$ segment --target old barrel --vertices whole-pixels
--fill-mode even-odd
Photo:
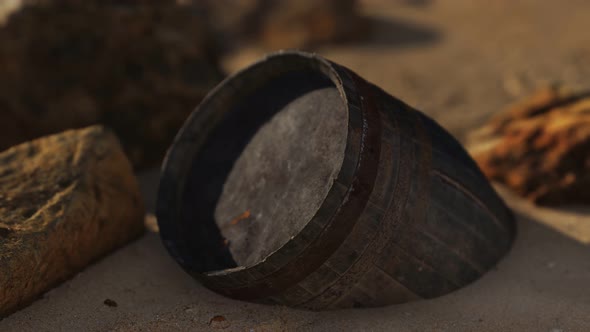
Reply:
[[[157,215],[163,244],[183,268],[210,289],[236,299],[319,310],[336,308],[381,306],[443,295],[470,283],[494,266],[509,249],[515,234],[513,216],[460,144],[434,121],[361,78],[349,69],[312,54],[297,52],[282,52],[267,57],[222,82],[202,102],[186,121],[169,150],[163,166],[157,204]]]

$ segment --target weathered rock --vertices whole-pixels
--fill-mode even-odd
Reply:
[[[193,4],[199,7],[205,6],[211,25],[222,36],[227,48],[233,48],[252,43],[259,44],[267,49],[273,50],[287,48],[312,48],[323,44],[348,41],[357,39],[365,35],[367,31],[367,23],[359,14],[356,0],[286,0],[282,1],[266,0],[191,0]]]
[[[200,12],[176,4],[174,0],[138,1],[23,0],[27,4],[11,15],[0,30],[0,150],[27,140],[73,128],[79,128],[98,123],[111,127],[119,137],[134,166],[153,165],[160,161],[178,129],[188,115],[204,96],[223,76],[217,62],[217,51]]]
[[[75,273],[94,260],[138,236],[143,230],[144,209],[132,168],[114,135],[101,127],[95,126],[85,129],[66,132],[19,145],[0,153],[0,317],[30,302],[49,288]]]
[[[275,1],[266,14],[261,24],[260,37],[262,42],[270,48],[274,49],[287,48],[300,48],[311,47],[331,42],[342,42],[356,39],[366,32],[366,26],[356,10],[356,0],[348,0],[316,1],[312,0],[300,1]]]
[[[10,14],[16,10],[21,6],[22,0],[3,0],[5,1],[0,1],[0,25],[4,24],[6,20],[10,15]]]
[[[574,93],[559,87],[550,87],[540,91],[528,99],[509,108],[471,136],[471,151],[484,173],[491,179],[505,184],[521,195],[539,204],[546,205],[554,205],[566,203],[575,203],[590,204],[590,93]]]

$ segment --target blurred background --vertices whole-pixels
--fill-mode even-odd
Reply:
[[[366,79],[433,118],[466,145],[486,175],[539,205],[581,204],[585,207],[566,210],[535,206],[502,189],[501,195],[518,217],[518,237],[511,252],[501,264],[480,281],[444,298],[373,310],[307,312],[233,302],[195,286],[194,281],[175,264],[152,232],[94,265],[41,298],[34,305],[2,321],[7,330],[90,330],[173,330],[208,329],[216,317],[227,317],[232,330],[334,329],[419,330],[511,330],[588,331],[590,209],[590,1],[584,0],[217,0],[0,0],[0,151],[33,138],[100,123],[113,129],[137,171],[148,212],[153,212],[162,157],[186,118],[215,84],[268,53],[282,49],[298,49],[315,52],[353,70]],[[145,219],[149,229],[157,232],[156,218],[151,214]],[[118,301],[118,309],[104,298]]]
[[[570,0],[566,2],[526,0],[471,1],[402,0],[146,0],[0,0],[0,150],[35,137],[101,122],[115,130],[136,168],[158,166],[166,149],[184,120],[209,90],[226,76],[258,59],[265,53],[281,49],[299,49],[316,52],[350,68],[395,96],[430,115],[463,141],[470,128],[479,126],[508,103],[544,86],[560,83],[579,89],[588,88],[590,81],[590,3],[582,0]]]

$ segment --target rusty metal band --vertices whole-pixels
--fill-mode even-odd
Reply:
[[[420,154],[415,156],[415,161],[418,172],[416,177],[409,176],[411,167],[406,161],[412,160],[410,151],[399,151],[399,161],[406,162],[398,164],[401,177],[395,188],[395,193],[388,205],[387,214],[383,217],[382,224],[383,230],[359,260],[354,263],[346,274],[324,292],[302,305],[307,308],[317,310],[328,307],[350,291],[372,267],[386,246],[390,243],[396,229],[407,221],[401,220],[402,211],[408,202],[404,198],[408,198],[412,180],[418,188],[414,203],[416,207],[414,222],[427,217],[426,211],[428,207],[429,198],[429,175],[432,159],[432,148],[431,141],[419,116],[415,111],[403,105],[401,112],[406,112],[412,123],[404,123],[395,126],[407,142],[403,146],[409,149],[414,138],[420,146]],[[412,125],[416,133],[415,138],[410,134],[409,128],[405,125]],[[363,90],[367,83],[358,82],[359,90]],[[388,274],[393,279],[405,287],[403,280],[399,280],[393,276]],[[407,288],[409,292],[418,296],[414,291]],[[368,94],[363,91],[363,95]]]
[[[400,138],[400,145],[396,151],[398,174],[396,179],[389,179],[396,183],[390,200],[385,208],[386,212],[382,219],[381,224],[382,229],[363,254],[340,279],[319,295],[302,305],[307,308],[317,310],[328,307],[350,291],[374,265],[387,246],[391,244],[392,239],[397,230],[404,222],[402,218],[404,209],[407,203],[412,182],[416,180],[412,173],[412,164],[420,162],[415,150],[412,146],[411,131],[407,123],[403,121],[404,117],[398,114],[390,118],[385,112],[407,112],[406,106],[394,102],[389,105],[398,105],[398,109],[393,110],[389,109],[382,110],[385,116],[383,121],[392,121],[397,134]],[[370,86],[375,91],[379,91],[376,87]],[[392,276],[389,277],[402,283]],[[384,94],[379,94],[383,98]]]
[[[254,300],[276,295],[295,285],[322,265],[328,257],[332,255],[348,235],[354,226],[365,207],[373,189],[378,168],[381,138],[380,117],[375,100],[370,96],[361,96],[361,112],[363,120],[362,137],[360,156],[353,179],[352,183],[342,204],[332,219],[330,223],[318,237],[300,254],[291,261],[272,273],[243,287],[231,288],[221,288],[209,283],[207,286],[222,294],[241,300]],[[347,70],[334,64],[334,68],[339,71]],[[346,75],[340,75],[343,81],[347,79]]]

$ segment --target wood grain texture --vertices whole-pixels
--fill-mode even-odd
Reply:
[[[440,296],[470,283],[494,266],[510,247],[515,231],[512,215],[460,144],[435,122],[345,68],[314,55],[288,52],[269,57],[227,81],[235,87],[245,80],[271,80],[293,70],[311,70],[330,78],[346,102],[349,114],[347,145],[343,164],[338,177],[321,207],[303,230],[285,245],[257,264],[212,272],[200,271],[185,265],[187,271],[215,291],[238,299],[280,304],[316,310],[353,307],[372,307]],[[189,173],[186,158],[178,159],[178,147],[173,147],[164,170],[164,195],[184,184],[175,177],[175,166]],[[226,86],[220,85],[195,117],[194,123],[186,123],[183,131],[196,133],[198,120],[203,121],[218,97],[231,98]],[[160,222],[166,227],[173,229],[175,212],[169,206],[161,205]],[[175,251],[174,237],[169,237],[165,231],[162,236],[174,255],[182,260],[183,255]],[[207,141],[207,135],[197,135],[199,141]]]

